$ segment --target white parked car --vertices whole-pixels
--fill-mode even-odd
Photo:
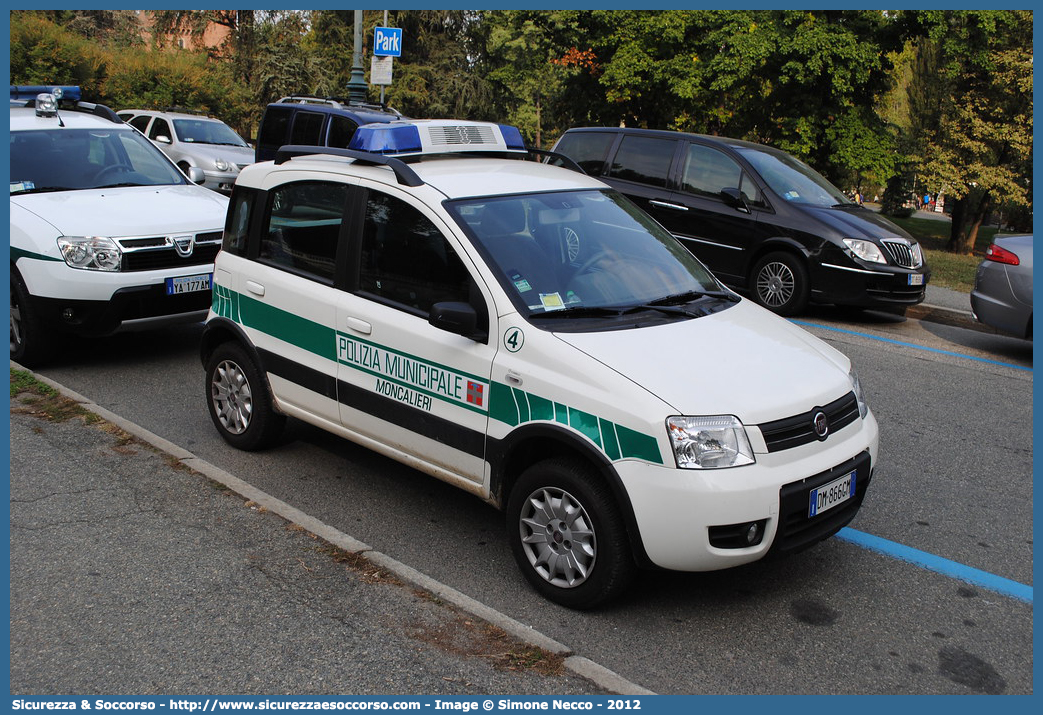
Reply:
[[[80,102],[63,107],[47,87],[19,88],[34,98],[10,109],[10,220],[11,358],[30,367],[51,357],[60,333],[103,336],[128,326],[203,318],[210,304],[213,263],[221,242],[228,198],[194,184],[137,131],[123,123],[108,107]],[[66,97],[79,95],[77,88],[67,88]]]
[[[349,149],[285,146],[274,161],[255,164],[242,171],[232,194],[224,246],[216,262],[214,303],[204,331],[205,395],[214,425],[227,442],[244,450],[271,446],[288,416],[309,422],[442,479],[505,509],[509,543],[525,577],[543,595],[570,608],[589,608],[618,595],[643,567],[695,571],[725,568],[804,548],[833,534],[853,519],[864,498],[877,460],[878,428],[847,357],[812,335],[724,288],[676,239],[621,194],[581,173],[531,160],[515,128],[475,122],[403,121],[359,127]]]
[[[254,149],[239,135],[221,120],[204,115],[169,110],[165,111],[130,109],[117,112],[120,118],[138,129],[186,173],[193,167],[201,168],[204,175],[203,186],[224,193],[229,193],[240,170],[254,161]]]

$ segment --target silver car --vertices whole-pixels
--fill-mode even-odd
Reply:
[[[201,168],[205,175],[203,186],[228,195],[241,169],[254,162],[254,151],[243,138],[221,120],[204,115],[183,112],[129,109],[117,112],[118,116],[144,134],[187,174],[191,167]]]
[[[1031,234],[996,238],[977,270],[975,286],[970,296],[972,311],[977,320],[996,329],[1032,341],[1033,277],[1032,257],[1033,251]]]

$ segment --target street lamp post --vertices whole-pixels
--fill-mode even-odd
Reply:
[[[349,100],[360,103],[366,101],[367,91],[367,85],[362,64],[363,48],[362,10],[354,10],[354,40],[353,61],[350,79],[347,85]]]

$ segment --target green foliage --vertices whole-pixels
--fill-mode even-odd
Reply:
[[[87,97],[99,95],[110,59],[108,55],[92,42],[57,25],[42,15],[30,12],[12,12],[10,19],[10,70],[11,82],[17,84],[46,84],[79,85]]]

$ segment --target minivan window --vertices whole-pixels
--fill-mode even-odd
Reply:
[[[730,188],[739,190],[748,205],[764,205],[759,190],[751,179],[733,159],[717,149],[699,144],[690,144],[684,160],[682,179],[682,191],[708,198],[720,199],[722,190]]]
[[[672,159],[677,145],[676,140],[627,135],[623,137],[622,141],[610,168],[609,175],[613,177],[666,188]]]
[[[331,147],[340,148],[347,148],[353,135],[358,125],[353,121],[345,117],[331,114],[327,145]]]
[[[258,145],[277,148],[286,143],[285,139],[287,135],[288,126],[292,115],[292,108],[269,107],[266,111],[260,130]]]
[[[583,171],[592,176],[598,176],[603,172],[606,158],[612,143],[617,135],[613,132],[571,132],[564,135],[557,146],[556,151],[567,156],[575,161]]]
[[[758,171],[765,182],[773,191],[786,201],[817,206],[828,207],[854,204],[843,193],[813,169],[797,159],[785,153],[768,152],[750,148],[736,147],[737,151]]]
[[[292,131],[289,144],[297,145],[307,145],[322,146],[321,131],[324,119],[324,114],[302,111],[297,113],[293,123]]]

